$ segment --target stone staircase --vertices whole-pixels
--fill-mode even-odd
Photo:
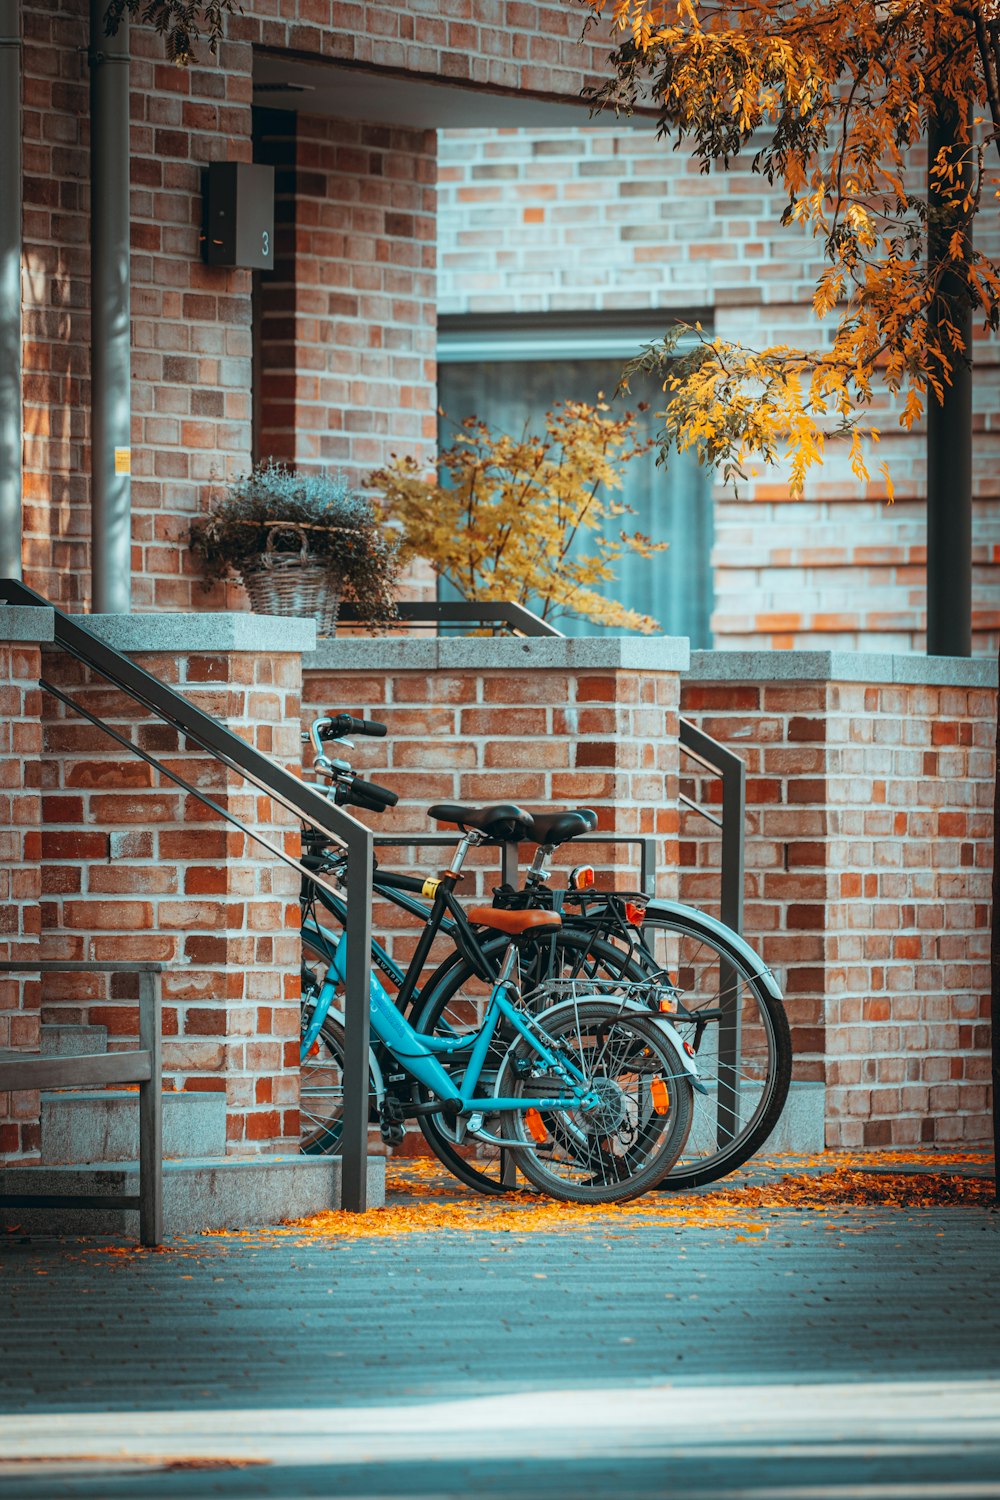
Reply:
[[[226,1156],[226,1099],[221,1092],[165,1092],[163,1096],[164,1222],[167,1236],[214,1228],[238,1228],[275,1222],[341,1206],[341,1166],[338,1158],[275,1154]],[[41,1094],[41,1162],[7,1169],[5,1189],[27,1193],[113,1194],[138,1192],[138,1091],[112,1089],[47,1091]],[[129,1209],[0,1209],[0,1227],[18,1226],[31,1233],[136,1235],[139,1214]],[[107,1051],[107,1030],[101,1026],[43,1025],[41,1051],[45,1056],[76,1056]],[[369,1159],[369,1204],[379,1207],[384,1201],[384,1159]]]

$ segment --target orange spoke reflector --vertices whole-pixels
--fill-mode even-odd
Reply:
[[[548,1131],[538,1110],[530,1107],[525,1113],[525,1122],[529,1133],[536,1142],[543,1143],[548,1139]]]
[[[665,1115],[669,1112],[670,1104],[669,1092],[665,1081],[658,1077],[651,1082],[651,1098],[655,1112],[659,1115]]]
[[[635,902],[629,901],[625,901],[625,914],[627,922],[631,925],[636,926],[640,926],[644,920],[645,912],[645,907]]]
[[[577,890],[591,889],[595,883],[595,872],[593,866],[581,865],[573,869],[570,876],[570,887]]]
[[[673,997],[661,996],[658,1007],[660,1013],[665,1014],[676,1014],[678,1008],[676,1000]]]
[[[318,1040],[312,1044],[307,1055],[310,1057],[314,1057],[320,1054],[320,1046]]]

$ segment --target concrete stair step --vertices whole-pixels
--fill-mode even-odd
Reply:
[[[138,1091],[50,1091],[41,1094],[41,1158],[43,1165],[126,1162],[138,1159],[139,1141]],[[226,1100],[222,1093],[180,1092],[163,1095],[163,1156],[184,1159],[224,1156],[226,1145]]]
[[[253,1157],[211,1157],[163,1162],[165,1236],[175,1236],[219,1228],[235,1229],[276,1223],[341,1206],[341,1160],[335,1157],[264,1154]],[[2,1175],[2,1190],[7,1193],[137,1194],[139,1165],[135,1161],[111,1164],[9,1167]],[[0,1227],[18,1227],[26,1234],[55,1235],[106,1235],[138,1237],[138,1212],[134,1210],[0,1208]],[[385,1160],[379,1156],[368,1160],[368,1199],[370,1207],[382,1207],[385,1200]]]
[[[41,1054],[48,1056],[72,1056],[103,1053],[107,1051],[107,1028],[102,1026],[55,1024],[41,1026]]]

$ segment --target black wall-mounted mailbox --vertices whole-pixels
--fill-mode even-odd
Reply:
[[[271,269],[274,263],[274,167],[269,165],[228,162],[216,162],[209,164],[205,189],[205,232],[203,242],[204,259],[211,265]]]

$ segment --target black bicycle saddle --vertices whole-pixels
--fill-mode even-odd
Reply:
[[[533,819],[531,814],[514,804],[494,804],[481,807],[471,807],[455,804],[436,804],[428,809],[428,815],[436,821],[456,824],[463,830],[474,829],[485,834],[488,838],[503,841],[527,841],[533,838]]]
[[[571,840],[595,829],[598,822],[597,813],[590,809],[582,808],[531,814],[533,828],[526,841],[541,845],[554,846]]]

